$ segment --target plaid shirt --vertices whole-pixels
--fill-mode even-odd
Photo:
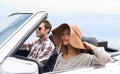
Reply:
[[[54,45],[52,41],[48,38],[42,41],[40,39],[33,44],[32,43],[32,48],[28,56],[27,57],[31,59],[33,59],[37,61],[38,61],[41,66],[45,66],[44,65],[53,53],[54,51],[55,46]]]

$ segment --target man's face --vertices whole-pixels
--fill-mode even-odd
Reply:
[[[45,29],[45,23],[41,23],[37,29],[36,30],[36,36],[40,38],[43,38],[47,33],[47,29]]]

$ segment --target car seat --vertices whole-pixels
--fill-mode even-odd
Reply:
[[[48,60],[46,64],[43,66],[43,70],[44,74],[45,72],[49,72],[53,70],[58,54],[57,53],[57,48],[55,47],[53,54]],[[54,43],[53,39],[53,35],[51,33],[49,36],[50,40]]]

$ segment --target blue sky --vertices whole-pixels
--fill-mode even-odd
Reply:
[[[54,28],[60,24],[65,22],[66,23],[72,24],[76,24],[80,27],[82,31],[84,36],[94,36],[99,39],[104,39],[109,41],[109,45],[112,45],[116,47],[120,47],[120,28],[119,30],[120,24],[120,1],[118,0],[1,0],[0,3],[0,8],[1,12],[0,19],[1,20],[9,14],[15,12],[21,11],[38,10],[47,11],[48,13],[48,18],[51,22],[53,24],[53,28]]]

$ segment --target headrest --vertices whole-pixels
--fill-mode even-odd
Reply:
[[[88,37],[82,36],[81,40],[84,41],[88,42],[96,46],[98,46],[98,43],[96,38],[94,37]]]

